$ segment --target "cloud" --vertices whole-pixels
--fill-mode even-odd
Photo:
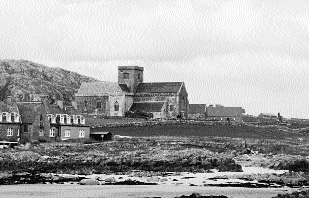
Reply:
[[[52,66],[61,67],[103,80],[116,81],[117,71],[114,66],[123,65],[137,65],[145,67],[145,80],[150,81],[185,81],[191,102],[201,103],[206,102],[245,106],[249,111],[257,114],[261,111],[276,111],[287,108],[285,114],[308,116],[305,110],[289,104],[297,103],[307,105],[305,93],[309,92],[306,81],[309,75],[309,18],[308,14],[309,2],[300,0],[296,3],[291,0],[262,0],[258,1],[248,0],[211,0],[207,1],[193,0],[157,0],[153,1],[131,0],[24,0],[17,3],[7,0],[2,0],[0,6],[0,54],[1,58],[26,59]]]

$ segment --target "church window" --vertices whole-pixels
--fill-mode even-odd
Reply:
[[[101,101],[97,101],[97,106],[96,104],[97,108],[102,108],[102,105]]]
[[[24,128],[24,132],[26,132],[27,134],[28,130],[28,125],[24,125],[23,128]]]
[[[114,104],[114,111],[119,111],[119,103],[116,101]]]
[[[170,109],[168,110],[173,111],[174,111],[174,105],[170,105]]]
[[[40,115],[40,126],[43,126],[43,115]]]
[[[129,73],[123,73],[123,79],[129,79]]]

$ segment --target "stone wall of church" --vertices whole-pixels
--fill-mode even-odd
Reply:
[[[78,108],[83,111],[89,113],[96,113],[106,115],[108,115],[108,107],[109,105],[108,100],[108,96],[76,96],[76,100]]]
[[[178,113],[183,112],[184,119],[185,118],[187,118],[188,114],[189,101],[188,100],[188,93],[187,93],[185,88],[184,85],[181,89],[177,98],[178,99],[177,103],[179,104],[178,109],[179,107],[178,112],[180,112]]]
[[[179,113],[179,106],[177,102],[177,94],[175,93],[145,93],[143,94],[136,94],[134,97],[134,102],[164,102],[165,104],[162,110],[161,117],[164,118],[176,118]]]
[[[126,102],[126,98],[125,95],[110,95],[109,98],[109,106],[108,111],[109,109],[109,115],[112,116],[124,116],[124,114],[126,110],[125,106]]]

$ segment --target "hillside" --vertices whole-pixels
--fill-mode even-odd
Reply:
[[[72,72],[59,68],[48,67],[40,64],[25,60],[0,60],[0,101],[4,100],[6,96],[10,95],[17,96],[21,98],[25,98],[29,97],[29,94],[48,94],[51,98],[58,99],[71,100],[79,88],[82,82],[92,82],[97,81],[96,79],[84,76],[74,72]]]

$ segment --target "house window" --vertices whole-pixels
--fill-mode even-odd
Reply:
[[[76,124],[80,124],[81,122],[81,117],[82,116],[78,115],[76,117]]]
[[[24,126],[23,129],[24,127],[24,132],[28,132],[28,125],[24,125]]]
[[[80,138],[84,138],[85,136],[85,130],[79,130],[79,136]]]
[[[71,117],[71,122],[72,124],[76,124],[76,117],[77,116],[73,115]]]
[[[19,114],[15,113],[14,117],[15,121],[15,122],[19,122]]]
[[[13,136],[13,128],[8,128],[7,131],[7,136]]]
[[[116,101],[114,104],[114,111],[119,111],[119,103]]]
[[[71,116],[69,115],[68,114],[66,118],[67,120],[67,124],[71,124]]]
[[[174,111],[174,105],[170,105],[170,109],[168,110],[173,111]]]
[[[44,132],[42,128],[39,132],[39,136],[44,136]]]
[[[64,138],[65,137],[70,137],[70,130],[65,130]]]
[[[123,73],[123,79],[129,79],[129,73]]]
[[[52,115],[48,114],[47,117],[48,115],[48,120],[51,124],[52,120]]]
[[[51,128],[50,131],[50,137],[55,137],[55,130],[56,132],[55,128]]]
[[[14,121],[15,123],[15,118],[14,114],[16,113],[11,113],[10,117],[11,115],[11,121]]]
[[[141,74],[138,74],[137,77],[140,81],[141,79]]]
[[[3,121],[11,122],[11,118],[10,113],[6,112],[4,112],[3,115]]]
[[[20,135],[20,129],[17,129],[17,137],[21,136]]]
[[[102,105],[101,101],[97,101],[97,106],[96,104],[97,107],[95,108],[102,108]]]
[[[64,124],[64,115],[60,115],[60,123],[63,124]]]
[[[81,118],[80,122],[81,124],[85,124],[85,119],[82,115]]]

